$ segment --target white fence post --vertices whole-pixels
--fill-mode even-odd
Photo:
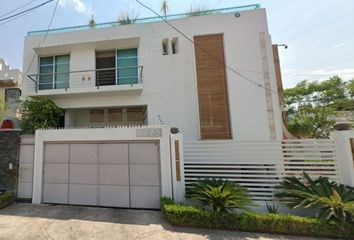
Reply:
[[[354,158],[353,153],[354,145],[352,148],[351,143],[351,138],[353,142],[354,140],[354,130],[349,130],[351,131],[340,131],[332,132],[331,135],[334,140],[335,140],[337,156],[338,161],[338,165],[340,173],[340,179],[341,183],[342,183],[349,186],[354,187]]]
[[[183,144],[182,134],[180,133],[176,133],[178,134],[170,134],[170,140],[171,162],[171,173],[172,177],[173,195],[173,200],[176,202],[184,202],[185,198],[185,188],[184,167]]]

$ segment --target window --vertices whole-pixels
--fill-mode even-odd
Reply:
[[[69,82],[70,60],[70,55],[59,55],[61,56],[40,57],[39,62],[39,81],[38,86],[39,90],[54,89],[60,89],[69,87]]]
[[[123,113],[122,108],[118,108],[116,109],[108,109],[108,122],[122,122],[123,120]]]
[[[144,122],[144,118],[145,112],[143,107],[129,107],[131,108],[127,108],[127,121],[130,122]]]
[[[168,55],[169,54],[168,43],[169,40],[167,39],[163,39],[162,44],[162,54],[164,55]]]
[[[134,49],[127,49],[117,50],[117,69],[118,67],[117,74],[117,84],[121,85],[128,84],[137,84],[138,82],[138,63],[137,52],[137,48],[132,48]]]
[[[109,50],[111,51],[106,51],[96,52],[96,86],[116,85],[115,54],[115,50]]]
[[[90,110],[90,122],[93,123],[100,123],[104,122],[104,110],[102,109],[97,109],[93,110]]]
[[[172,54],[177,54],[178,52],[178,38],[176,37],[177,38],[173,38],[171,42],[172,52]]]

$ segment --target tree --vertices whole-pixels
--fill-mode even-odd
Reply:
[[[0,95],[0,123],[1,123],[3,119],[4,121],[4,119],[7,109],[6,103],[3,96]]]
[[[163,0],[161,4],[161,7],[160,11],[163,12],[163,13],[165,17],[165,19],[167,18],[167,14],[169,7],[167,1],[168,0]]]
[[[340,114],[341,111],[354,111],[353,87],[354,81],[344,82],[339,76],[335,76],[325,81],[319,82],[318,81],[310,82],[305,80],[298,83],[295,87],[285,90],[285,99],[289,122],[288,123],[288,130],[294,135],[300,138],[327,138],[332,130],[335,123],[336,116]]]
[[[25,100],[20,102],[21,115],[22,125],[22,129],[24,133],[29,134],[34,134],[36,129],[45,128],[54,128],[63,127],[64,123],[64,110],[55,105],[55,103],[48,99],[41,97],[29,97]]]

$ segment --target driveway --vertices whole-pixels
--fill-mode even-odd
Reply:
[[[70,206],[52,205],[36,205],[19,203],[11,206],[0,211],[0,240],[10,239],[15,240],[25,239],[28,240],[34,239],[53,240],[69,240],[82,239],[95,240],[132,239],[136,240],[141,239],[157,240],[162,239],[175,240],[179,239],[184,240],[201,240],[208,239],[213,240],[246,239],[250,240],[255,239],[259,240],[264,239],[305,239],[298,237],[290,237],[277,235],[259,234],[216,230],[189,228],[175,227],[166,222],[160,211],[134,210]]]

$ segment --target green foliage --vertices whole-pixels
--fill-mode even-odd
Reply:
[[[210,206],[213,210],[216,215],[220,215],[224,213],[229,211],[234,208],[245,209],[253,204],[252,200],[248,193],[247,189],[244,188],[235,183],[227,181],[222,180],[210,179],[204,179],[197,182],[186,188],[186,198],[196,200],[200,202],[205,206]]]
[[[29,134],[34,134],[36,129],[45,128],[53,128],[62,127],[64,122],[64,110],[55,105],[55,103],[48,99],[40,97],[28,97],[27,99],[21,102],[21,109],[22,129],[24,133]]]
[[[118,17],[118,23],[119,21],[120,25],[123,25],[134,24],[138,16],[134,11],[124,11],[126,12],[121,12],[119,16]]]
[[[344,221],[353,222],[354,206],[354,190],[343,185],[332,181],[325,177],[320,177],[314,180],[309,175],[304,172],[304,180],[301,180],[295,177],[286,177],[280,185],[279,187],[281,191],[275,195],[288,206],[293,209],[300,207],[307,208],[313,208],[317,211],[316,216],[328,221],[342,222]]]
[[[173,225],[182,226],[225,229],[231,230],[255,232],[260,232],[282,234],[287,234],[318,237],[331,237],[353,239],[354,235],[354,229],[352,224],[348,223],[330,223],[314,218],[302,217],[285,214],[261,214],[253,212],[233,213],[227,213],[217,219],[211,212],[195,206],[190,206],[179,204],[175,204],[171,199],[165,198],[161,200],[162,204],[161,208],[168,221]]]
[[[6,102],[5,101],[4,96],[0,95],[0,123],[1,125],[1,121],[4,120],[5,115],[7,110]]]
[[[0,208],[3,208],[11,204],[12,204],[15,199],[15,196],[11,193],[5,193],[0,195]]]
[[[285,90],[285,99],[289,122],[288,123],[288,130],[294,135],[300,138],[328,138],[331,130],[332,132],[336,116],[338,116],[339,111],[354,111],[354,105],[353,92],[354,80],[345,83],[340,77],[334,76],[328,80],[320,82],[315,81],[311,82],[305,80],[298,83],[295,87]]]
[[[267,203],[266,204],[267,209],[269,213],[275,214],[279,213],[278,212],[279,205],[275,205],[274,201],[273,203],[272,201],[272,205],[271,205]]]
[[[93,15],[91,15],[91,19],[89,21],[89,26],[92,27],[92,28],[96,26],[96,22]]]
[[[167,4],[167,0],[163,0],[161,4],[161,7],[160,11],[163,12],[163,13],[165,17],[166,18],[169,7],[168,2]]]
[[[207,15],[211,14],[211,12],[207,7],[206,5],[192,5],[190,8],[189,13],[188,11],[187,16],[191,17],[198,16]]]

